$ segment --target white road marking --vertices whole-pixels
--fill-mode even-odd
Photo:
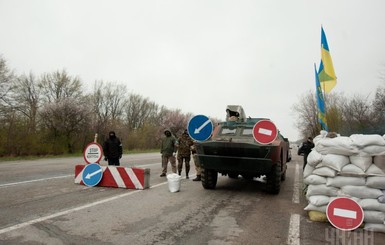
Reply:
[[[259,128],[258,133],[270,136],[272,135],[272,130],[261,128]]]
[[[74,175],[72,174],[70,175],[58,176],[54,177],[38,179],[25,181],[9,183],[5,184],[1,184],[0,187],[1,188],[3,187],[16,185],[25,184],[35,182],[43,181],[47,180],[63,178],[74,177]]]
[[[295,178],[294,182],[293,193],[292,202],[298,204],[300,203],[300,187],[299,174],[300,176],[299,166],[300,165],[296,164],[295,173]]]
[[[336,217],[337,216],[348,218],[356,219],[357,217],[357,212],[355,211],[345,209],[335,208],[334,207],[333,213]]]
[[[0,234],[6,233],[17,229],[21,228],[50,219],[65,215],[91,207],[118,199],[135,194],[141,192],[141,190],[134,190],[136,191],[126,193],[119,195],[107,198],[103,200],[98,201],[87,204],[71,209],[63,211],[46,216],[14,225],[6,228],[0,229]],[[150,187],[152,188],[156,188],[163,185],[167,184],[169,182],[165,182],[152,186]]]
[[[290,218],[289,230],[287,242],[288,245],[299,245],[300,243],[300,215],[298,214],[292,214]]]

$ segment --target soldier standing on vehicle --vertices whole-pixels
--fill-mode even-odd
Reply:
[[[170,162],[173,174],[174,173],[176,173],[176,161],[175,157],[176,149],[176,141],[175,137],[173,137],[170,130],[166,129],[164,133],[166,137],[162,139],[160,152],[162,157],[162,174],[159,176],[162,177],[166,176],[168,162]]]
[[[189,179],[189,175],[191,154],[191,146],[193,145],[193,141],[192,140],[188,134],[187,129],[185,129],[182,135],[178,139],[177,149],[178,149],[177,157],[178,163],[178,174],[181,175],[183,164],[183,160],[185,163],[186,179]]]
[[[315,146],[313,142],[313,138],[312,137],[308,137],[307,141],[303,142],[303,143],[299,150],[300,151],[304,153],[304,162],[303,169],[304,169],[307,163],[307,158],[311,151],[314,146]]]

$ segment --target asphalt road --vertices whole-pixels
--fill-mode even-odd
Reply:
[[[26,161],[0,162],[0,244],[214,244],[361,244],[365,245],[385,244],[385,234],[365,232],[361,229],[351,232],[343,232],[335,229],[330,224],[310,221],[304,208],[307,202],[302,195],[302,159],[293,153],[293,159],[288,165],[288,172],[279,195],[269,195],[264,190],[264,183],[258,180],[248,181],[241,179],[236,180],[223,176],[219,176],[216,190],[204,190],[200,183],[191,180],[195,175],[193,164],[189,179],[182,179],[180,192],[174,193],[169,192],[167,179],[159,177],[161,172],[160,155],[156,153],[146,154],[124,155],[121,166],[150,168],[150,189],[139,190],[105,187],[88,187],[74,183],[74,173],[75,165],[84,163],[83,158],[63,158]]]

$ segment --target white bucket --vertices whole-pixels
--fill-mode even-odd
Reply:
[[[170,192],[178,192],[180,190],[181,180],[181,176],[175,173],[172,173],[167,175],[168,184]]]

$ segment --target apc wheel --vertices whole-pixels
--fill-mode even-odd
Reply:
[[[267,191],[272,194],[277,194],[280,192],[281,176],[281,163],[279,162],[277,162],[273,167],[271,172],[267,175]]]
[[[206,189],[215,189],[217,182],[218,174],[215,170],[203,169],[201,173],[201,178],[202,186]]]

